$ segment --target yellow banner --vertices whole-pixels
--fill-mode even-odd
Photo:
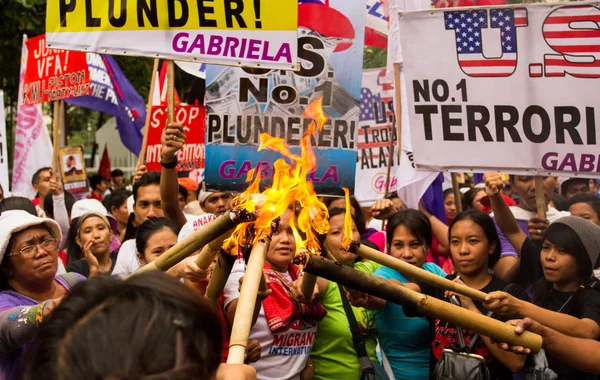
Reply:
[[[140,31],[149,30],[215,30],[290,31],[297,29],[298,7],[297,0],[47,0],[47,9],[46,30],[51,33],[62,32]]]

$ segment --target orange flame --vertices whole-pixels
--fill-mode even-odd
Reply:
[[[311,118],[318,122],[312,121],[301,139],[301,155],[294,154],[281,138],[276,138],[264,133],[260,135],[261,143],[257,151],[267,149],[280,153],[284,158],[278,159],[274,164],[273,185],[262,193],[259,203],[255,194],[259,194],[260,173],[256,173],[254,180],[246,190],[232,201],[232,207],[258,213],[255,222],[238,225],[232,236],[224,244],[225,249],[242,244],[247,236],[248,228],[252,225],[258,237],[259,231],[269,229],[273,221],[280,216],[291,206],[298,202],[302,208],[298,217],[298,227],[292,220],[290,224],[296,241],[297,252],[308,250],[314,253],[321,252],[316,233],[323,234],[329,230],[329,217],[327,209],[323,203],[319,201],[308,176],[316,170],[317,166],[316,157],[312,148],[311,139],[317,130],[322,130],[323,126],[327,120],[322,109],[322,98],[318,98],[305,109],[303,116]],[[248,175],[246,182],[250,182],[256,171],[253,169]],[[298,229],[306,235],[304,241]]]
[[[348,251],[352,242],[352,224],[353,220],[352,220],[350,199],[349,190],[345,187],[343,188],[345,195],[345,204],[346,210],[344,220],[344,236],[342,240],[342,247]],[[358,209],[357,212],[361,212]]]

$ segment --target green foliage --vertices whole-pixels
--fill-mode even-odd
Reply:
[[[377,68],[381,68],[386,66],[387,60],[387,50],[370,47],[365,47],[364,51],[364,55],[363,64],[364,69]]]

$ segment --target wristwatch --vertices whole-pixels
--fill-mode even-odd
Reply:
[[[159,162],[163,168],[170,169],[172,169],[176,167],[178,163],[178,158],[176,153],[173,158],[169,161],[164,161],[162,156],[163,155],[159,156]]]

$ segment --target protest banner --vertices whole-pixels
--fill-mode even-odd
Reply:
[[[112,56],[88,53],[86,58],[91,78],[91,92],[89,96],[83,96],[65,100],[70,104],[88,108],[109,114],[116,117],[117,128],[123,145],[135,155],[139,154],[142,144],[143,137],[141,131],[144,126],[146,115],[146,105],[143,99],[125,76]]]
[[[204,168],[205,154],[205,108],[201,106],[183,105],[175,107],[174,121],[183,125],[186,135],[186,141],[183,147],[178,153],[178,164],[176,168],[177,171],[189,171]],[[148,131],[148,141],[146,151],[146,167],[148,171],[161,171],[162,168],[159,162],[159,158],[161,153],[161,135],[167,123],[167,105],[163,106],[153,106]]]
[[[87,194],[88,192],[87,176],[85,168],[85,163],[83,155],[83,149],[80,145],[75,147],[66,147],[59,149],[58,155],[58,159],[60,166],[61,175],[64,186],[64,190],[69,192],[77,197],[81,197]]]
[[[297,61],[297,0],[214,0],[209,1],[185,0],[123,1],[116,7],[114,1],[96,0],[77,1],[49,0],[47,4],[46,28],[49,47],[112,54],[130,55],[235,65],[284,69],[294,69]]]
[[[600,65],[597,60],[600,49],[596,30],[573,29],[600,19],[600,9],[588,3],[578,3],[578,6],[539,4],[470,9],[437,10],[422,12],[408,12],[399,14],[401,46],[405,58],[403,68],[408,89],[408,105],[405,111],[409,114],[415,162],[418,168],[441,170],[482,172],[492,170],[529,175],[582,175],[586,177],[600,177],[600,159],[598,152],[596,124],[597,102],[594,95],[597,85],[595,78],[600,78]]]
[[[390,139],[393,139],[392,145],[396,142],[396,129],[394,123],[393,99],[394,93],[393,81],[386,77],[386,68],[381,69],[369,69],[363,71],[358,136],[358,155],[356,167],[355,196],[360,202],[373,202],[382,198],[386,193],[388,174],[387,175],[389,159],[391,152],[393,162],[388,191],[392,192],[396,191],[398,181],[395,175],[399,156],[390,151]]]
[[[72,52],[61,50],[50,49],[46,47],[46,35],[41,35],[28,39],[27,44],[28,54],[23,95],[23,105],[40,103],[86,95],[90,94],[90,76],[86,60],[86,54],[82,52]]]
[[[5,118],[4,101],[4,92],[0,89],[0,184],[6,197],[10,192],[9,179],[7,144],[7,139]]]
[[[19,89],[19,96],[17,110],[17,116],[13,162],[12,182],[11,191],[13,195],[26,197],[30,199],[34,198],[36,194],[32,187],[31,181],[34,173],[41,168],[51,166],[53,155],[53,150],[51,140],[43,118],[41,104],[35,104],[23,105],[23,89],[28,51],[26,43],[27,37],[24,36],[22,48]]]
[[[364,4],[339,0],[332,0],[327,3],[315,1],[300,1],[298,7],[299,17],[298,44],[301,69],[295,72],[247,69],[207,65],[206,103],[207,113],[207,164],[205,174],[207,188],[240,191],[246,188],[245,180],[248,170],[260,164],[265,179],[273,176],[272,164],[281,156],[271,151],[256,152],[262,132],[284,139],[294,153],[299,153],[300,140],[312,119],[302,117],[304,109],[317,98],[323,97],[323,108],[327,119],[322,132],[318,132],[312,142],[318,162],[317,171],[310,175],[318,194],[342,194],[341,186],[354,190],[360,92],[360,77],[362,70],[362,61],[365,21]]]

